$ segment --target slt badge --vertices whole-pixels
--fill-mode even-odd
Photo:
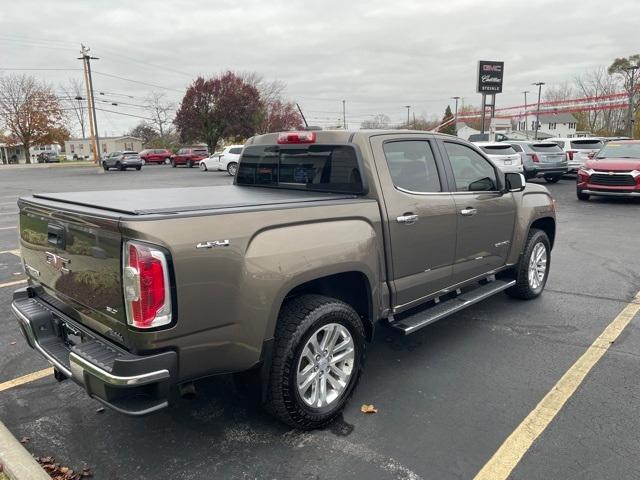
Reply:
[[[230,246],[230,241],[228,240],[217,240],[215,241],[209,241],[198,243],[196,246],[197,249],[210,249],[214,247],[226,247]]]

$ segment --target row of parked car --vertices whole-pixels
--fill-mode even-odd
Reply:
[[[125,170],[131,168],[139,170],[146,164],[169,164],[173,167],[182,166],[190,168],[197,165],[203,171],[225,171],[234,177],[237,171],[239,158],[242,151],[243,145],[232,145],[210,155],[207,149],[202,147],[188,148],[182,148],[175,154],[167,149],[146,149],[140,152],[130,151],[122,151],[114,152],[102,158],[102,165],[105,171],[110,169]]]
[[[474,142],[503,172],[521,172],[527,179],[542,177],[549,183],[555,183],[568,173],[576,173],[577,199],[587,200],[592,196],[617,196],[640,197],[640,141],[628,140],[609,140],[593,137],[584,138],[553,138],[542,141],[503,140],[498,142]]]

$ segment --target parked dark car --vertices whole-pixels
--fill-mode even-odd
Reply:
[[[139,153],[140,158],[146,163],[155,163],[160,164],[165,163],[169,163],[172,155],[171,151],[167,149],[145,149]]]
[[[106,157],[103,158],[102,165],[105,171],[109,170],[111,168],[115,168],[122,171],[128,168],[134,168],[137,170],[141,170],[143,163],[137,152],[131,151],[121,151],[119,152],[113,152]]]
[[[59,160],[57,152],[53,151],[41,151],[37,156],[37,162],[40,163],[55,163],[59,162]]]
[[[176,154],[172,155],[170,161],[173,168],[179,165],[185,165],[190,168],[198,164],[202,160],[209,157],[209,153],[207,149],[203,147],[199,147],[195,148],[181,148]]]

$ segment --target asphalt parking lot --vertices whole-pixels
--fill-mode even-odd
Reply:
[[[599,199],[578,202],[573,178],[548,186],[557,200],[558,232],[547,289],[541,298],[526,303],[499,295],[406,337],[381,327],[369,349],[362,381],[341,419],[325,430],[306,432],[293,431],[274,420],[238,390],[230,377],[217,377],[199,383],[197,398],[179,401],[168,409],[148,417],[132,418],[105,410],[70,381],[58,383],[50,376],[0,390],[0,418],[17,438],[30,437],[27,449],[36,455],[50,455],[73,468],[91,467],[97,479],[207,479],[211,478],[308,479],[472,479],[518,426],[640,290],[640,201]],[[529,449],[510,476],[515,479],[567,479],[640,478],[637,455],[640,450],[638,403],[640,396],[640,315],[636,315]],[[38,191],[107,190],[169,186],[198,186],[231,183],[228,174],[147,165],[142,171],[96,173],[94,168],[71,168],[0,170],[0,352],[0,384],[48,367],[47,363],[25,344],[9,309],[13,283],[23,279],[17,250],[16,197]],[[375,404],[379,413],[367,416],[359,411],[362,404]]]

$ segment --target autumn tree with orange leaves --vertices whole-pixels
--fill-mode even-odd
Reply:
[[[4,132],[4,140],[11,145],[22,145],[25,153],[27,163],[31,163],[29,152],[31,146],[53,143],[62,143],[69,137],[69,133],[64,124],[64,118],[63,111],[57,98],[49,86],[28,75],[9,75],[0,77],[0,132]]]

